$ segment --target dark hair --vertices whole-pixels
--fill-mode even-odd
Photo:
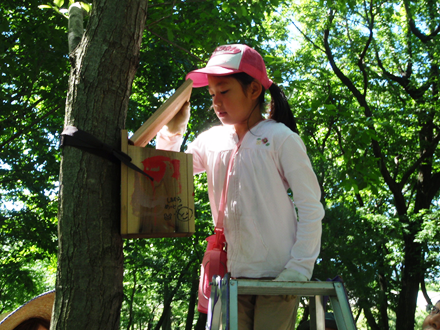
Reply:
[[[293,132],[298,133],[296,122],[285,95],[283,91],[274,83],[268,88],[271,95],[270,109],[269,114],[269,118],[282,123],[289,127]],[[230,75],[234,78],[242,85],[244,92],[247,88],[255,78],[243,72],[238,73]],[[266,88],[262,87],[262,91],[259,98],[259,103],[264,105],[264,99],[265,89]]]
[[[48,329],[50,328],[50,322],[47,320],[43,318],[38,317],[34,317],[26,320],[21,323],[12,330],[36,330],[38,329],[40,325]]]

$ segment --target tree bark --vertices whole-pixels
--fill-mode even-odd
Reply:
[[[187,273],[186,271],[192,262],[192,260],[190,260],[185,268],[181,272],[178,279],[175,287],[169,292],[169,284],[165,287],[164,302],[163,311],[161,316],[156,325],[155,330],[159,330],[160,328],[164,329],[171,328],[171,304],[177,292],[180,288],[182,283],[185,279]]]
[[[199,280],[197,277],[193,276],[190,295],[189,299],[188,308],[188,312],[186,321],[185,330],[192,330],[193,326],[193,322],[195,313],[195,309],[197,301],[198,284],[198,280]]]
[[[396,314],[396,329],[414,329],[415,323],[414,324],[416,306],[420,279],[423,274],[422,265],[423,255],[421,245],[415,241],[415,235],[405,235],[404,241],[405,243],[405,250],[401,281],[401,287]]]
[[[94,329],[119,329],[120,312],[123,295],[122,287],[123,265],[122,240],[120,234],[120,165],[72,147],[64,147],[60,172],[59,227],[59,245],[55,303],[51,329]],[[146,15],[147,0],[120,1],[116,0],[96,0],[83,39],[69,56],[72,65],[66,104],[65,126],[71,125],[83,130],[115,148],[120,149],[120,131],[125,125],[125,121],[132,82],[138,65],[139,52]]]
[[[131,326],[132,328],[133,320],[133,310],[134,298],[137,288],[137,275],[138,269],[136,266],[133,271],[133,287],[130,298],[129,307],[129,321],[127,326],[127,330],[130,330]]]
[[[206,325],[207,319],[207,314],[201,313],[200,312],[198,318],[195,328],[194,326],[194,330],[204,330]]]

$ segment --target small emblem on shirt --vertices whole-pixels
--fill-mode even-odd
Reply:
[[[267,146],[271,145],[270,144],[267,138],[257,138],[257,140],[256,144],[259,145],[263,144],[263,145]]]

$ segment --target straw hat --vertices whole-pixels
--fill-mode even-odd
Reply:
[[[49,321],[50,322],[52,314],[52,310],[54,302],[55,294],[55,290],[53,290],[42,294],[29,301],[15,310],[0,321],[0,330],[12,330],[22,322],[32,318],[41,318]]]

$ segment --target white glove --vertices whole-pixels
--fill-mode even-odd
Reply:
[[[190,116],[190,103],[186,102],[182,107],[176,114],[165,126],[166,126],[169,133],[173,135],[183,135],[185,132]]]
[[[293,269],[284,269],[278,276],[274,281],[291,281],[295,282],[300,281],[308,281],[308,278],[304,275]]]

